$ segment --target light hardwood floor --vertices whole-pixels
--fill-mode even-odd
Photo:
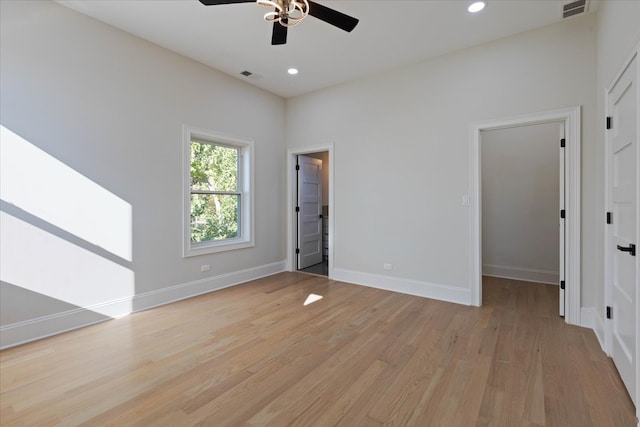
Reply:
[[[285,273],[0,352],[0,422],[2,426],[88,425],[187,426],[286,425],[305,426],[476,426],[635,426],[634,408],[612,363],[600,349],[592,330],[566,325],[557,315],[557,287],[486,278],[483,285],[485,299],[483,308],[468,307],[331,281],[326,278],[296,273]],[[323,296],[323,300],[302,306],[310,292]]]

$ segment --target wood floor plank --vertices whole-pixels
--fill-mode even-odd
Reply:
[[[326,278],[298,273],[284,273],[103,323],[0,352],[0,424],[4,426],[238,426],[440,426],[635,426],[634,408],[611,360],[603,353],[592,330],[567,325],[557,314],[557,287],[503,279],[483,278],[484,307],[474,308],[332,281]],[[302,305],[311,292],[324,298],[307,306]]]
[[[325,425],[329,426],[336,425],[353,406],[355,402],[368,393],[372,385],[377,381],[379,377],[387,368],[388,364],[377,359],[354,381],[347,385],[346,389],[341,392],[334,390],[329,394],[318,398],[301,414],[296,419],[291,422],[291,426],[305,427],[311,425]]]
[[[288,425],[296,419],[321,397],[342,393],[344,388],[356,381],[360,375],[375,359],[375,354],[380,352],[380,348],[388,346],[390,342],[389,337],[382,334],[359,334],[356,338],[346,345],[315,369],[275,399],[249,420],[252,425]]]

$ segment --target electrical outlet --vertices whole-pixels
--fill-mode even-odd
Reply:
[[[210,264],[206,264],[201,266],[201,272],[211,271],[210,270]]]
[[[387,270],[391,270],[393,269],[393,265],[390,263],[384,263],[383,266],[384,269]]]

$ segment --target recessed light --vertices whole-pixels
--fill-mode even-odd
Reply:
[[[487,4],[483,1],[478,1],[469,5],[468,10],[471,13],[476,13],[484,9],[486,5]]]
[[[298,74],[298,69],[294,68],[289,68],[287,72],[289,73],[287,74],[294,75]]]

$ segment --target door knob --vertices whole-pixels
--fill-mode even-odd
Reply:
[[[635,256],[636,254],[635,244],[631,244],[627,247],[625,247],[618,245],[617,244],[617,249],[624,252],[628,252],[631,254],[629,255]]]

